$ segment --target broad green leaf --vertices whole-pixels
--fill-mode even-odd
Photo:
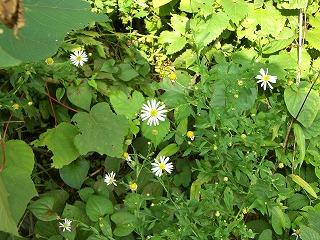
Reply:
[[[177,144],[173,143],[171,144],[170,144],[163,149],[158,153],[157,157],[163,156],[167,156],[168,157],[173,155],[179,150],[179,146]]]
[[[130,81],[140,75],[139,74],[130,64],[124,63],[122,63],[118,65],[119,71],[117,76],[122,80],[128,82],[126,81]]]
[[[64,182],[68,185],[73,188],[80,189],[87,176],[90,166],[89,162],[86,160],[77,160],[65,166],[59,170],[60,176]]]
[[[223,6],[224,11],[230,18],[235,24],[238,24],[249,12],[248,4],[245,1],[241,0],[234,1],[232,0],[222,0],[221,2],[222,8]]]
[[[320,113],[319,111],[315,119],[311,125],[311,126],[307,128],[303,128],[303,129],[305,136],[306,139],[310,139],[316,137],[320,135]]]
[[[310,127],[315,119],[319,109],[320,104],[320,100],[318,92],[315,90],[311,90],[306,101],[304,103],[304,101],[307,95],[310,88],[309,84],[308,86],[305,87],[301,87],[297,89],[294,89],[290,87],[285,89],[284,96],[285,102],[288,109],[288,110],[292,116],[296,118],[298,113],[300,114],[299,115],[297,119],[303,126],[307,128]],[[299,112],[299,111],[302,106],[303,104],[303,107],[300,113]]]
[[[80,206],[75,204],[74,205],[66,204],[65,208],[64,209],[62,216],[65,218],[79,221],[86,224],[90,224],[90,221],[86,214],[85,209],[85,207],[83,203]]]
[[[92,93],[90,88],[88,84],[84,83],[80,84],[82,85],[76,86],[72,85],[67,87],[67,96],[70,102],[76,106],[81,108],[85,110],[90,110],[91,101],[92,97]]]
[[[20,29],[18,33],[18,37],[14,37],[12,29],[4,28],[4,32],[1,36],[0,41],[0,45],[3,51],[0,51],[0,59],[7,59],[6,56],[12,56],[8,59],[12,64],[17,64],[21,61],[35,61],[43,59],[54,54],[63,40],[67,32],[85,27],[89,22],[99,20],[106,21],[109,19],[105,16],[100,16],[93,13],[89,10],[90,6],[87,2],[79,0],[61,0],[57,2],[49,0],[26,0],[23,2],[24,10],[25,26]],[[19,60],[14,62],[13,59]]]
[[[281,7],[287,9],[304,9],[306,8],[308,4],[308,0],[287,0],[289,1],[285,1],[280,4]]]
[[[113,232],[115,236],[122,237],[129,235],[135,228],[136,227],[132,224],[127,224],[125,225],[123,224],[119,225],[116,225],[116,226]]]
[[[110,101],[112,106],[117,114],[123,115],[127,117],[128,119],[132,119],[136,118],[138,113],[140,112],[141,108],[145,101],[144,97],[143,96],[140,92],[136,91],[133,92],[132,96],[128,97],[124,92],[120,91],[115,91],[111,93],[110,97]]]
[[[300,176],[293,174],[288,175],[292,178],[292,180],[296,183],[307,192],[312,196],[315,198],[317,198],[317,195],[313,188],[303,179]]]
[[[9,193],[7,191],[2,181],[1,175],[0,177],[0,197],[1,195],[0,202],[0,216],[2,220],[0,224],[0,230],[6,232],[13,234],[17,236],[19,235],[18,233],[17,224],[14,220],[12,216],[12,214],[10,210],[10,206],[8,200]]]
[[[31,203],[28,208],[39,220],[46,221],[51,221],[56,220],[58,215],[54,210],[54,206],[55,200],[53,196],[44,196],[46,197],[41,197],[41,198]]]
[[[308,41],[309,45],[310,46],[318,50],[320,50],[320,43],[319,41],[320,29],[314,28],[310,29],[309,29],[306,34],[306,40]]]
[[[142,124],[142,132],[143,136],[150,140],[154,145],[158,146],[168,133],[170,129],[170,124],[168,120],[162,122],[157,126],[148,126],[145,120]]]
[[[0,47],[0,66],[1,68],[5,68],[21,64],[21,60],[15,58],[10,55],[1,48],[1,45]]]
[[[258,240],[272,240],[272,230],[268,229],[265,229],[259,236]]]
[[[303,207],[308,205],[309,203],[309,199],[303,194],[295,193],[292,197],[288,198],[287,203],[288,209],[291,210],[299,210],[303,208]]]
[[[89,113],[82,112],[76,113],[72,119],[76,124],[80,131],[80,134],[77,135],[74,140],[76,146],[81,154],[84,155],[90,152],[96,152],[100,154],[105,154],[113,157],[117,157],[121,156],[123,152],[122,147],[123,142],[126,135],[128,131],[129,126],[127,121],[124,116],[119,116],[115,114],[111,111],[108,103],[104,102],[101,102],[92,107]]]
[[[201,49],[206,46],[214,40],[219,37],[222,32],[229,26],[229,17],[225,14],[221,12],[217,12],[219,13],[213,13],[207,21],[202,20],[192,19],[190,22],[191,26],[191,30],[192,30],[195,37],[195,42],[197,46]]]
[[[187,24],[189,20],[187,17],[176,14],[172,14],[171,21],[171,25],[172,29],[173,29],[181,34],[184,34],[186,32]]]
[[[161,7],[162,6],[172,1],[173,0],[152,0],[153,6],[155,8]]]
[[[305,156],[305,152],[306,148],[305,143],[305,138],[304,133],[300,125],[296,123],[294,123],[293,127],[295,138],[295,140],[297,144],[299,151],[299,158],[298,163],[301,164],[303,163]]]
[[[16,227],[24,213],[28,203],[37,193],[33,182],[30,177],[34,166],[34,155],[32,149],[24,142],[20,140],[11,140],[5,143],[5,155],[0,147],[0,157],[2,161],[2,156],[6,155],[6,164],[4,169],[0,174],[0,189],[1,195],[0,219],[6,219],[0,222],[0,231],[8,232],[17,235],[17,229]],[[7,207],[4,209],[1,207],[3,206]]]
[[[295,38],[294,37],[292,38],[286,39],[274,40],[265,45],[262,50],[263,54],[271,54],[278,51],[283,49],[285,48],[293,42]]]
[[[50,151],[52,151],[53,155],[52,159],[53,161],[52,166],[56,168],[61,168],[64,166],[69,164],[78,158],[80,155],[74,143],[74,138],[79,132],[75,126],[69,123],[63,122],[53,129],[49,129],[44,133],[40,134],[39,140],[34,142],[35,146],[47,146]]]
[[[320,240],[320,232],[313,229],[304,225],[301,225],[300,228],[301,232],[300,236],[301,240]]]
[[[159,39],[159,43],[165,44],[165,43],[169,44],[167,46],[167,52],[168,54],[172,54],[179,51],[183,49],[187,42],[186,38],[176,31],[168,32],[170,31],[162,31],[160,35],[158,41]]]
[[[273,208],[272,206],[271,213],[272,215],[271,220],[272,226],[275,232],[280,235],[283,233],[283,229],[287,229],[290,228],[291,223],[289,218],[288,215],[283,212],[278,206],[274,206]]]
[[[111,214],[111,219],[114,223],[118,225],[125,224],[135,223],[137,220],[135,216],[127,211],[123,210],[117,212],[112,215]]]
[[[99,220],[100,217],[103,217],[108,214],[112,214],[113,212],[113,206],[111,201],[104,196],[97,195],[94,195],[90,196],[86,204],[86,212],[88,216],[90,219],[91,220],[95,222]]]

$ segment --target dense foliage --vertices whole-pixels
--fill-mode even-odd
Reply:
[[[320,203],[318,197],[320,178],[320,103],[318,78],[320,71],[320,3],[316,0],[147,0],[23,0],[25,25],[16,33],[1,24],[0,45],[0,239],[98,240],[111,239],[172,239],[256,239],[261,240],[286,239],[320,240]]]

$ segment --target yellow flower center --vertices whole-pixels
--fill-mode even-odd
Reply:
[[[138,187],[136,183],[134,182],[129,185],[129,186],[132,191],[133,191],[137,190],[137,186]]]
[[[152,117],[156,117],[158,114],[158,110],[156,109],[151,109],[150,114]]]
[[[45,62],[46,62],[46,64],[50,65],[54,63],[54,60],[50,57],[48,58],[47,58]]]
[[[20,107],[20,105],[16,103],[12,105],[12,107],[14,110],[18,110]]]
[[[124,151],[123,156],[126,160],[129,156],[130,155],[126,152],[125,153]]]
[[[77,56],[76,59],[78,61],[82,61],[82,56]]]
[[[159,167],[161,170],[165,170],[166,165],[164,164],[166,163],[161,163],[160,162]]]
[[[194,132],[192,131],[188,131],[186,135],[187,135],[188,138],[190,138],[194,137]]]
[[[268,82],[270,80],[270,76],[268,75],[264,75],[262,78],[263,81]]]

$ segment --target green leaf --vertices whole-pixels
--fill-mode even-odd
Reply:
[[[153,3],[153,7],[155,8],[159,8],[159,7],[164,5],[172,1],[173,0],[153,0],[152,3]]]
[[[10,210],[10,206],[8,200],[9,194],[6,189],[2,180],[1,175],[0,177],[0,197],[1,195],[0,202],[0,216],[2,220],[0,224],[0,230],[6,232],[19,236],[17,227],[17,223],[14,220],[12,216],[12,214]]]
[[[200,195],[201,185],[210,181],[211,177],[205,174],[202,174],[200,173],[197,178],[192,184],[190,190],[190,200],[195,200],[199,201],[200,197]]]
[[[249,7],[247,3],[245,1],[241,0],[233,1],[235,0],[222,0],[221,2],[222,8],[223,6],[224,11],[236,25],[237,24],[249,13]]]
[[[78,158],[80,154],[76,147],[74,143],[74,138],[79,132],[75,126],[69,123],[63,122],[56,127],[48,130],[40,135],[39,140],[34,142],[34,146],[47,146],[50,151],[52,151],[53,155],[52,159],[53,161],[53,167],[57,168],[61,168],[64,166],[69,164]]]
[[[232,211],[233,209],[234,202],[234,198],[232,190],[228,187],[227,186],[224,192],[224,202],[226,206],[227,210]]]
[[[291,224],[289,217],[277,206],[273,206],[271,210],[272,217],[271,218],[272,226],[276,233],[280,235],[282,234],[283,230],[283,229],[287,229],[290,228],[290,224]]]
[[[160,35],[158,41],[163,44],[167,43],[168,44],[167,49],[167,54],[172,54],[177,52],[184,48],[185,44],[186,46],[187,41],[185,37],[180,35],[180,33],[175,31],[170,32],[168,31],[162,31]]]
[[[259,236],[258,240],[272,240],[272,230],[268,229],[265,229]]]
[[[168,157],[173,155],[179,150],[179,146],[177,144],[173,143],[168,145],[158,153],[157,157],[163,156],[167,156]]]
[[[171,21],[171,25],[172,29],[173,29],[181,34],[184,34],[186,32],[187,24],[189,20],[187,17],[176,14],[172,14]]]
[[[53,196],[45,196],[33,202],[29,205],[29,209],[39,220],[46,221],[51,221],[56,220],[58,215],[54,210],[54,206],[55,200]]]
[[[68,185],[73,188],[80,189],[87,176],[90,166],[89,162],[86,160],[77,160],[66,166],[65,166],[59,170],[60,176],[64,182]]]
[[[319,41],[320,29],[314,28],[310,29],[309,29],[306,34],[306,40],[308,41],[309,45],[310,46],[318,50],[320,50],[320,45]]]
[[[304,225],[301,225],[300,228],[301,232],[300,236],[301,240],[320,240],[320,232],[313,229]]]
[[[120,91],[115,91],[111,93],[110,97],[110,101],[112,106],[117,114],[123,115],[127,117],[129,119],[133,119],[137,117],[137,115],[140,111],[142,106],[145,101],[144,97],[143,96],[140,92],[136,91],[133,92],[132,97],[131,96],[128,100],[128,97],[124,92]]]
[[[18,33],[18,37],[14,37],[12,29],[4,28],[4,32],[1,36],[0,41],[0,45],[3,51],[0,51],[0,59],[7,59],[6,56],[11,56],[8,61],[12,61],[10,65],[17,64],[21,61],[35,61],[43,59],[54,54],[64,39],[67,32],[85,27],[89,22],[99,20],[105,21],[109,19],[105,16],[100,16],[93,13],[89,10],[90,6],[88,2],[77,0],[60,0],[59,2],[48,0],[25,0],[23,4],[24,10],[25,26],[20,29]],[[5,66],[9,66],[8,62]]]
[[[139,74],[131,65],[126,63],[123,63],[118,65],[119,69],[119,72],[117,73],[119,78],[124,81],[130,81],[138,76],[139,76]]]
[[[217,12],[219,13],[213,13],[211,17],[206,21],[200,20],[202,21],[197,21],[196,19],[192,19],[191,24],[191,28],[194,33],[196,45],[201,49],[206,46],[214,40],[219,37],[219,36],[229,25],[229,17],[225,14],[221,12]]]
[[[122,237],[129,235],[134,229],[135,228],[134,225],[130,224],[126,225],[117,225],[114,230],[114,232],[113,232],[115,236]]]
[[[290,87],[286,89],[285,88],[284,96],[285,102],[288,109],[288,110],[293,117],[296,117],[299,111],[302,106],[303,105],[303,107],[299,115],[297,120],[306,128],[310,127],[315,119],[319,109],[320,104],[320,100],[318,92],[315,90],[311,90],[309,95],[307,99],[304,104],[303,103],[307,95],[310,88],[309,86],[305,87],[301,87],[297,89],[294,89]]]
[[[88,84],[84,83],[80,84],[82,85],[76,86],[72,85],[67,87],[67,96],[70,102],[76,106],[81,108],[85,110],[90,110],[91,101],[92,97],[92,93],[90,88]]]
[[[113,206],[111,201],[104,196],[95,195],[91,195],[93,196],[90,196],[86,204],[86,212],[91,221],[97,222],[98,221],[100,217],[104,217],[105,215],[113,213]]]
[[[274,40],[265,45],[262,49],[262,53],[265,54],[271,54],[276,52],[285,48],[293,42],[295,38],[294,37],[292,38],[286,39]]]
[[[123,151],[122,146],[124,139],[128,131],[129,125],[125,117],[116,115],[111,111],[108,103],[104,102],[101,102],[92,107],[89,113],[80,112],[74,115],[73,119],[71,120],[75,122],[81,133],[76,136],[74,140],[75,144],[82,155],[86,154],[94,151],[100,154],[105,154],[113,157],[117,157],[121,156]]]
[[[5,155],[0,147],[0,157],[2,161],[2,156],[6,155],[6,164],[4,169],[0,174],[0,189],[1,195],[0,220],[0,231],[8,232],[17,235],[17,229],[16,227],[24,213],[28,203],[37,193],[33,182],[30,177],[34,166],[34,155],[32,150],[25,142],[18,140],[11,140],[5,143]]]
[[[118,225],[125,224],[135,223],[137,220],[135,216],[127,211],[122,210],[115,213],[111,216],[111,220],[116,224]]]
[[[305,152],[306,148],[305,143],[305,138],[304,133],[300,125],[295,123],[293,126],[294,134],[295,136],[295,140],[297,144],[299,151],[299,161],[298,159],[299,164],[302,164],[304,160],[305,156]]]
[[[73,204],[75,205],[66,204],[66,205],[63,212],[62,216],[65,218],[74,220],[79,221],[86,224],[90,224],[91,223],[89,219],[86,214],[85,209],[85,204],[84,206],[83,202],[81,206]]]
[[[150,140],[154,145],[158,146],[168,133],[170,129],[170,124],[168,120],[162,122],[157,126],[151,126],[147,125],[146,121],[142,123],[142,132],[143,136]]]
[[[306,191],[312,196],[315,198],[317,198],[317,194],[316,193],[310,185],[303,179],[300,176],[293,174],[288,175],[292,178],[292,180],[296,183],[302,188]]]
[[[310,139],[316,137],[320,135],[320,113],[319,111],[315,119],[311,125],[311,126],[307,128],[303,128],[303,129],[305,136],[306,139]]]

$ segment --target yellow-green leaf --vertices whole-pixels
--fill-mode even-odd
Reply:
[[[306,191],[312,196],[315,198],[317,198],[317,194],[316,193],[310,185],[303,179],[300,176],[293,174],[288,175],[290,176],[295,183],[296,183]]]

